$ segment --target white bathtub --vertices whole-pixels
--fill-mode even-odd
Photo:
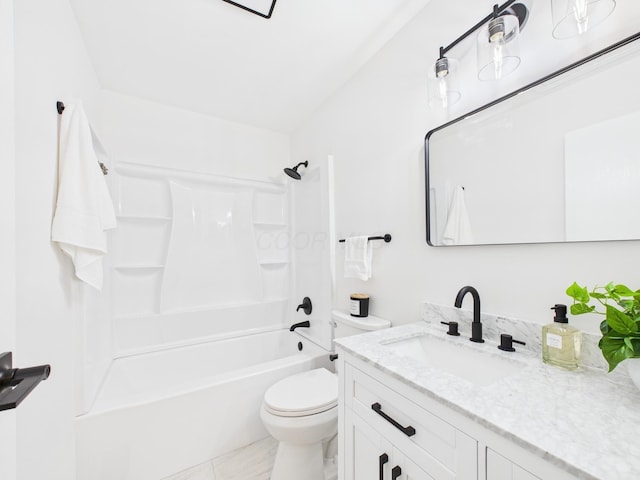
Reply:
[[[76,418],[77,480],[157,480],[268,436],[259,417],[259,410],[265,390],[276,381],[291,374],[323,366],[331,368],[327,352],[289,330],[280,330],[116,359],[94,405],[89,413]],[[298,341],[303,341],[304,349],[298,352]]]

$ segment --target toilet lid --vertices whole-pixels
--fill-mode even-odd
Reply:
[[[265,393],[264,402],[266,409],[277,416],[305,416],[323,412],[337,405],[338,395],[338,383],[337,376],[324,368],[320,368],[304,372],[290,376],[272,385]]]

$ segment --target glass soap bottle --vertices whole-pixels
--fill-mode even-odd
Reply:
[[[581,332],[574,327],[568,324],[567,311],[567,305],[557,304],[550,309],[555,310],[554,322],[543,327],[542,332],[542,358],[545,363],[569,370],[573,370],[577,369],[580,356],[581,342]]]

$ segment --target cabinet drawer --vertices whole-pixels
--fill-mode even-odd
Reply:
[[[352,410],[397,446],[421,468],[437,479],[477,479],[477,442],[438,417],[423,409],[415,403],[366,374],[354,368],[350,368],[346,373],[347,387],[346,393],[351,395],[350,404]]]

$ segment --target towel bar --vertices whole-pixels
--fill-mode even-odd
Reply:
[[[368,240],[384,240],[385,243],[390,243],[392,238],[390,234],[386,234],[383,236],[374,236],[368,237]],[[347,240],[345,239],[340,239],[339,242],[341,243],[343,243]]]

